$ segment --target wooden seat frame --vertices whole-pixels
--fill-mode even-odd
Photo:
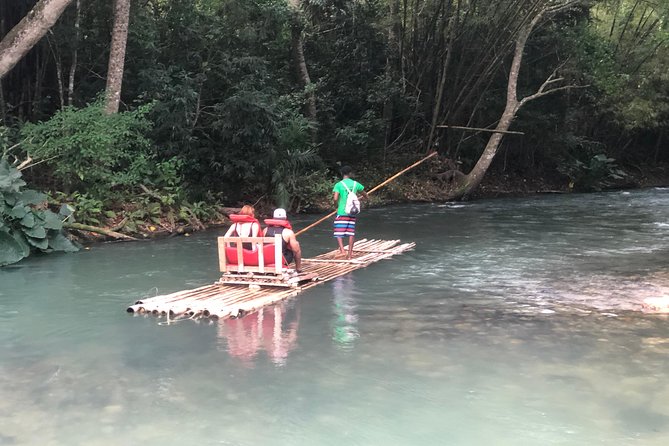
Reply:
[[[219,266],[221,272],[225,274],[236,273],[253,273],[281,275],[289,270],[283,266],[282,238],[282,234],[277,234],[273,237],[218,237]],[[257,251],[258,255],[258,265],[244,265],[243,243],[251,243]],[[264,246],[268,244],[274,244],[274,257],[275,263],[266,265],[264,255]],[[226,254],[226,247],[229,245],[236,248],[237,256],[237,264],[229,263]]]

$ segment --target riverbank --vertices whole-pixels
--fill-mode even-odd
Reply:
[[[237,212],[243,203],[238,203],[234,206],[224,206],[213,203],[203,203],[199,205],[208,210],[199,217],[194,216],[176,221],[171,210],[151,214],[148,218],[128,224],[128,214],[138,211],[133,208],[122,209],[111,213],[112,217],[105,219],[98,232],[79,230],[71,232],[76,241],[85,245],[110,240],[141,240],[170,237],[181,235],[188,236],[197,231],[230,225],[229,214]],[[402,176],[370,197],[367,207],[380,207],[396,204],[447,201],[448,183],[438,175],[448,166],[442,161],[433,163]],[[519,197],[537,194],[566,194],[574,192],[588,192],[578,189],[565,175],[555,174],[529,177],[509,172],[492,171],[486,177],[471,200],[507,197]],[[603,182],[601,186],[589,192],[623,189],[638,189],[650,187],[660,187],[669,185],[669,165],[660,165],[655,167],[641,166],[628,167],[621,179]],[[332,211],[329,194],[322,194],[310,197],[309,206],[297,206],[298,213],[317,215]],[[385,173],[370,169],[362,169],[359,178],[367,184],[377,184],[383,181]],[[266,198],[255,200],[255,206],[260,219],[268,218],[275,204]],[[109,235],[109,231],[117,232],[125,237]]]

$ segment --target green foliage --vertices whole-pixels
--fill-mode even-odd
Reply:
[[[59,216],[44,207],[46,196],[33,190],[24,188],[26,184],[21,177],[21,172],[10,165],[3,157],[0,161],[0,266],[6,265],[17,262],[26,257],[32,252],[40,252],[63,251],[70,252],[78,250],[62,233],[62,222]]]
[[[75,192],[69,195],[62,192],[56,192],[50,198],[49,202],[55,205],[66,206],[69,212],[70,221],[75,221],[89,225],[100,225],[104,209],[104,204],[102,201],[92,197],[86,193]]]
[[[319,169],[300,176],[298,180],[299,187],[295,188],[290,205],[296,212],[320,212],[331,208],[332,189],[338,178],[332,176],[326,169]]]
[[[489,127],[499,120],[505,100],[509,58],[515,30],[528,19],[528,10],[557,1],[484,0],[476,2],[446,2],[439,0],[412,2],[317,0],[303,1],[297,14],[285,0],[154,0],[133,3],[123,87],[123,113],[106,117],[96,99],[106,86],[101,74],[107,71],[112,8],[111,2],[82,2],[80,40],[76,41],[74,8],[70,8],[33,53],[54,57],[28,57],[3,80],[4,122],[12,130],[0,135],[5,144],[22,143],[11,155],[30,155],[40,163],[25,174],[36,189],[65,192],[58,200],[77,209],[73,218],[92,224],[114,222],[127,216],[129,226],[140,228],[157,223],[158,207],[171,224],[205,218],[213,196],[232,204],[264,197],[297,209],[314,208],[329,194],[329,173],[338,162],[379,169],[380,161],[424,153],[435,108],[441,109],[435,123]],[[669,159],[662,143],[669,131],[669,99],[668,2],[598,1],[550,16],[530,36],[521,68],[519,96],[535,93],[557,66],[562,83],[589,87],[562,91],[533,102],[522,109],[512,126],[526,135],[506,137],[493,167],[526,175],[551,177],[560,165],[577,177],[600,176],[594,156],[602,154],[621,163]],[[466,172],[477,161],[490,134],[439,129],[432,143]],[[299,29],[311,84],[304,88],[293,55],[294,31]],[[75,47],[78,52],[73,107],[61,107],[68,102],[65,81]],[[313,92],[316,99],[316,123],[305,119],[305,107]],[[22,17],[1,17],[9,27]],[[441,81],[445,80],[441,103],[436,105]]]
[[[152,146],[150,142],[144,135],[150,128],[150,123],[145,116],[151,107],[143,106],[134,111],[110,115],[104,114],[101,101],[80,109],[67,107],[57,113],[47,121],[34,124],[27,124],[20,130],[24,150],[34,157],[43,160],[56,181],[59,189],[70,190],[84,190],[98,197],[103,196],[115,188],[135,185],[142,181],[151,170]]]
[[[604,188],[612,186],[616,181],[624,179],[627,175],[624,171],[619,168],[615,160],[600,153],[592,156],[584,161],[577,159],[572,159],[559,166],[558,170],[569,177],[574,189],[581,191],[598,191]]]
[[[300,114],[294,111],[287,111],[282,117],[277,139],[277,150],[271,152],[271,156],[276,159],[268,159],[268,167],[272,168],[271,185],[276,205],[280,207],[291,208],[294,200],[299,194],[300,189],[304,186],[305,180],[304,176],[309,170],[318,165],[320,160],[312,146],[311,140],[312,124]]]

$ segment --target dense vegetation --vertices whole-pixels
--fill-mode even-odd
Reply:
[[[519,33],[541,6],[548,8],[559,0],[498,0],[133,0],[120,113],[111,116],[101,112],[111,34],[112,2],[81,0],[73,2],[47,36],[2,80],[0,100],[4,155],[14,165],[31,158],[31,167],[22,170],[31,187],[50,192],[52,203],[73,205],[84,223],[114,226],[128,232],[163,224],[197,224],[216,215],[213,205],[260,199],[301,210],[318,204],[328,190],[338,162],[365,167],[373,179],[435,148],[447,159],[442,168],[469,172],[479,157],[491,134],[438,127],[442,125],[494,128],[504,108],[511,61]],[[539,21],[526,43],[518,84],[520,97],[539,92],[543,83],[559,89],[520,109],[510,129],[525,133],[505,136],[491,170],[523,178],[541,178],[589,190],[625,176],[625,169],[644,170],[668,160],[666,138],[669,125],[669,3],[644,0],[580,1]],[[34,6],[36,0],[17,0],[0,4],[2,36]]]

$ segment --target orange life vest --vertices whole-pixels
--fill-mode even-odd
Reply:
[[[276,226],[285,228],[293,230],[291,224],[288,220],[284,219],[265,219],[264,222],[268,227],[271,226]]]
[[[254,222],[259,224],[258,220],[254,217],[250,215],[238,214],[231,214],[230,213],[229,218],[233,223],[254,223]]]

